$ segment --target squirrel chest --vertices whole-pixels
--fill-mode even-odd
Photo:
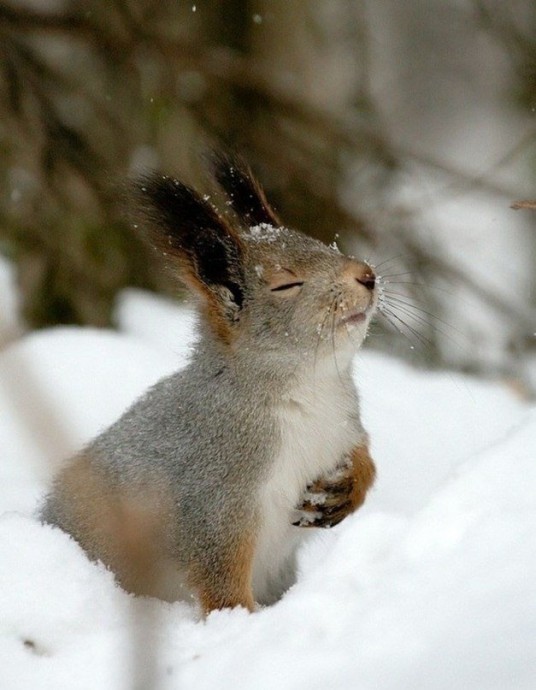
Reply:
[[[352,385],[343,385],[339,377],[321,381],[312,376],[310,381],[296,387],[285,395],[276,409],[277,423],[280,435],[279,443],[269,474],[260,491],[260,526],[253,569],[253,587],[257,601],[269,603],[271,599],[271,589],[290,584],[287,574],[294,571],[293,561],[296,547],[308,531],[292,525],[296,518],[296,507],[307,486],[318,476],[328,474],[344,463],[352,448],[361,443],[364,435],[359,419],[357,395]]]

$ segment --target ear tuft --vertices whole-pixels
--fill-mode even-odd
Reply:
[[[228,197],[232,207],[239,217],[246,225],[251,226],[266,224],[278,227],[281,223],[275,212],[270,206],[260,185],[246,162],[240,156],[221,152],[212,152],[207,158],[213,175]]]
[[[243,287],[242,246],[239,236],[205,199],[187,185],[173,178],[155,172],[142,177],[135,185],[134,193],[145,221],[149,241],[165,255],[169,255],[180,267],[182,277],[186,283],[195,289],[217,291],[222,287],[228,290],[237,306],[241,308],[244,298]]]

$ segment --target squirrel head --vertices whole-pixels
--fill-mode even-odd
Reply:
[[[216,153],[211,160],[212,174],[225,193],[237,219],[233,222],[223,216],[203,197],[190,187],[169,176],[151,172],[137,183],[137,194],[150,241],[178,270],[180,279],[201,301],[201,309],[213,337],[235,352],[246,351],[278,358],[302,361],[310,356],[316,360],[325,355],[347,353],[349,359],[365,337],[370,320],[377,307],[378,293],[374,271],[367,263],[341,254],[337,249],[282,225],[245,162]]]

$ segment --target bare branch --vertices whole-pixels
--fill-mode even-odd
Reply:
[[[510,208],[514,209],[512,210],[528,209],[532,210],[536,210],[536,201],[530,201],[526,200],[524,201],[517,201],[511,204]]]

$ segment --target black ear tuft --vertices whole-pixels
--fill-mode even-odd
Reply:
[[[265,223],[276,227],[282,225],[276,214],[267,201],[263,191],[246,162],[236,155],[220,152],[212,152],[208,157],[210,168],[216,180],[228,196],[231,206],[242,220],[249,226]]]
[[[150,242],[164,254],[178,259],[187,282],[199,287],[212,289],[220,287],[228,288],[237,307],[242,306],[244,297],[243,286],[242,247],[239,236],[213,208],[190,187],[173,178],[156,173],[152,173],[140,179],[135,186],[135,194],[148,228]]]

